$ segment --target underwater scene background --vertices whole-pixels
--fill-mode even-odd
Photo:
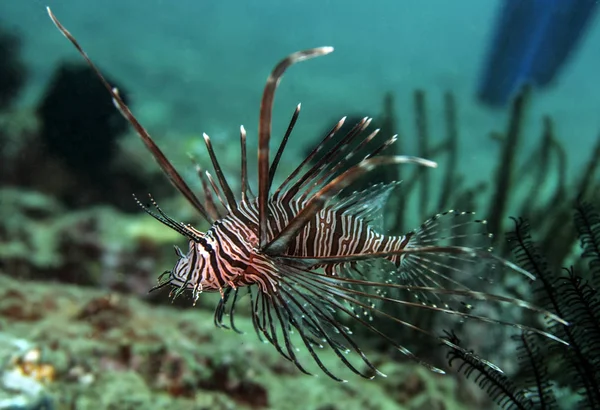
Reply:
[[[65,0],[30,1],[0,0],[0,373],[0,409],[387,409],[600,408],[600,298],[600,228],[598,178],[600,92],[598,85],[600,31],[595,1],[530,0],[528,8],[510,0],[253,1]],[[146,198],[148,191],[172,217],[204,231],[210,228],[169,183],[78,53],[52,24],[45,7],[50,7],[121,94],[128,106],[194,190],[202,188],[189,154],[204,168],[211,168],[202,133],[208,133],[225,174],[239,193],[239,126],[247,130],[250,186],[257,187],[256,156],[259,108],[265,80],[276,63],[294,51],[321,46],[335,46],[333,54],[291,68],[279,87],[274,107],[272,148],[280,141],[298,102],[303,107],[274,181],[281,183],[339,119],[346,115],[352,125],[365,116],[372,116],[384,139],[399,133],[394,154],[418,155],[439,162],[437,170],[387,169],[356,184],[357,191],[375,182],[403,181],[386,204],[383,223],[387,232],[402,234],[418,228],[429,216],[451,209],[477,212],[494,234],[494,252],[538,277],[533,283],[515,274],[497,277],[477,290],[518,298],[542,307],[570,322],[565,327],[534,315],[516,318],[512,308],[485,313],[501,320],[523,322],[556,335],[571,346],[563,347],[513,327],[452,322],[425,312],[388,311],[476,353],[473,357],[453,352],[435,340],[423,339],[401,327],[387,330],[422,357],[446,365],[447,375],[433,373],[357,328],[355,338],[387,378],[364,380],[351,374],[327,347],[319,354],[326,366],[348,379],[348,383],[335,383],[314,366],[315,377],[304,375],[274,349],[256,339],[249,307],[239,304],[235,324],[245,335],[214,327],[213,311],[220,294],[202,294],[193,308],[189,297],[171,301],[165,288],[148,294],[160,273],[174,267],[173,244],[187,250],[185,238],[147,215],[131,197]],[[483,96],[485,87],[508,97],[491,105]],[[550,82],[541,81],[539,72],[556,68]],[[503,374],[484,364],[480,356],[502,368]],[[298,356],[311,359],[300,342]]]

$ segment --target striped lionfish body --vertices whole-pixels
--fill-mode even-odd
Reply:
[[[187,256],[178,250],[180,258],[172,272],[182,272],[172,276],[169,283],[179,288],[193,284],[200,286],[196,295],[201,291],[222,291],[226,288],[236,288],[245,286],[258,285],[262,292],[269,292],[269,282],[275,290],[278,283],[269,281],[278,266],[269,263],[269,257],[263,259],[264,273],[260,275],[252,274],[252,270],[260,271],[260,253],[254,252],[260,242],[257,233],[259,225],[256,202],[238,203],[238,215],[230,214],[216,221],[204,235],[201,243],[191,240]],[[335,255],[342,257],[361,254],[392,253],[385,258],[398,266],[402,255],[393,253],[405,248],[412,234],[404,236],[386,236],[373,229],[361,215],[346,211],[338,205],[334,207],[327,207],[318,212],[297,234],[286,250],[286,255],[302,258],[307,262],[310,269],[324,268],[325,273],[335,275],[344,263],[320,264],[317,259]],[[270,220],[266,230],[270,238],[274,236],[306,205],[305,201],[294,201],[290,203],[277,201],[270,203]],[[391,187],[380,185],[374,187],[373,191],[386,196]],[[380,209],[368,206],[369,213],[379,213]],[[314,264],[310,263],[311,257],[316,259]],[[211,260],[209,256],[211,252],[215,255]],[[384,202],[379,200],[381,206]]]
[[[365,190],[341,197],[339,193],[360,177],[381,166],[401,164],[435,167],[435,162],[417,157],[380,155],[396,138],[371,148],[367,157],[357,158],[359,151],[369,146],[378,131],[364,135],[371,119],[365,118],[340,138],[337,134],[346,119],[340,120],[292,173],[274,190],[272,185],[279,161],[300,112],[300,104],[296,109],[274,159],[270,160],[271,117],[275,91],[285,70],[294,63],[330,53],[334,49],[323,47],[294,53],[280,62],[269,76],[261,101],[258,136],[258,194],[254,195],[248,185],[246,158],[246,130],[240,126],[241,164],[239,196],[234,194],[223,173],[208,136],[203,135],[216,177],[196,166],[204,192],[202,200],[191,190],[121,99],[117,91],[110,86],[73,37],[48,9],[51,18],[60,31],[69,39],[96,72],[110,93],[116,106],[130,123],[174,186],[211,226],[206,233],[171,218],[150,198],[154,209],[140,204],[145,211],[189,240],[187,253],[177,249],[178,259],[173,269],[162,275],[156,288],[171,286],[174,296],[187,292],[195,302],[202,292],[215,291],[222,295],[213,316],[217,326],[237,330],[234,321],[235,306],[242,296],[248,295],[252,320],[258,337],[269,342],[301,371],[309,374],[295,346],[302,343],[322,371],[335,380],[341,380],[321,360],[317,350],[327,345],[351,371],[366,378],[381,374],[365,354],[352,334],[351,327],[362,327],[416,361],[439,373],[445,372],[415,355],[397,339],[397,327],[404,327],[427,335],[452,349],[464,351],[460,346],[389,312],[388,307],[404,306],[495,325],[506,325],[537,333],[564,343],[546,332],[517,323],[502,321],[470,310],[475,302],[507,304],[545,315],[564,324],[561,319],[522,300],[472,290],[464,283],[488,269],[507,269],[533,278],[531,274],[489,252],[486,244],[489,238],[481,221],[474,220],[471,213],[451,211],[436,216],[422,224],[420,228],[403,236],[386,236],[381,231],[380,222],[385,202],[397,183],[374,185]],[[330,149],[325,148],[335,135],[338,142]],[[497,369],[493,364],[481,359],[485,364]],[[227,314],[230,323],[223,323]]]

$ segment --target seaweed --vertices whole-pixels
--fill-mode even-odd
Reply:
[[[557,323],[549,324],[549,331],[568,342],[569,346],[553,343],[526,332],[518,336],[520,369],[516,375],[510,377],[488,368],[478,357],[452,352],[448,356],[450,367],[457,358],[462,362],[458,370],[468,375],[477,371],[476,381],[501,408],[532,409],[552,409],[573,408],[574,402],[565,403],[564,397],[559,398],[558,391],[566,388],[577,401],[576,409],[600,409],[600,295],[597,288],[600,276],[600,215],[598,208],[580,197],[574,207],[574,227],[580,243],[581,254],[574,266],[561,268],[550,263],[532,237],[529,223],[524,218],[514,219],[515,228],[506,238],[520,266],[536,274],[539,280],[535,290],[543,307],[567,320],[568,326]],[[452,333],[447,333],[447,337],[458,343],[458,338]]]
[[[491,200],[488,213],[490,232],[496,233],[501,231],[501,225],[508,205],[510,189],[514,182],[514,164],[516,160],[515,152],[517,152],[520,145],[521,133],[525,108],[527,104],[527,100],[529,96],[529,89],[525,87],[515,99],[512,106],[504,144],[498,164],[498,170],[496,174],[496,180],[494,185],[496,188]]]

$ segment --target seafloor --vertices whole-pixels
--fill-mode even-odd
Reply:
[[[182,309],[168,306],[157,306],[123,294],[63,284],[42,283],[11,278],[7,271],[0,274],[0,349],[4,386],[0,391],[0,408],[104,410],[113,409],[179,409],[183,410],[258,409],[297,410],[406,409],[425,410],[470,408],[459,398],[461,389],[455,377],[438,375],[411,363],[396,363],[381,354],[371,353],[374,360],[389,377],[366,382],[352,377],[348,383],[337,383],[322,376],[312,377],[302,374],[290,363],[282,359],[271,345],[260,343],[254,334],[250,320],[239,316],[236,324],[248,333],[243,335],[215,329],[211,312],[201,308]],[[324,351],[321,356],[332,371],[345,372],[333,353]],[[21,399],[31,403],[31,407],[15,405]],[[13,407],[5,405],[10,399],[15,403]],[[299,352],[306,359],[307,352]]]

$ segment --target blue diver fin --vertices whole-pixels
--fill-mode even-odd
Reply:
[[[517,92],[524,86],[544,87],[553,81],[577,46],[591,21],[598,4],[597,0],[531,0],[527,1],[517,0],[504,0],[501,10],[497,18],[493,40],[488,52],[478,89],[478,100],[487,105],[497,107],[506,105]]]

